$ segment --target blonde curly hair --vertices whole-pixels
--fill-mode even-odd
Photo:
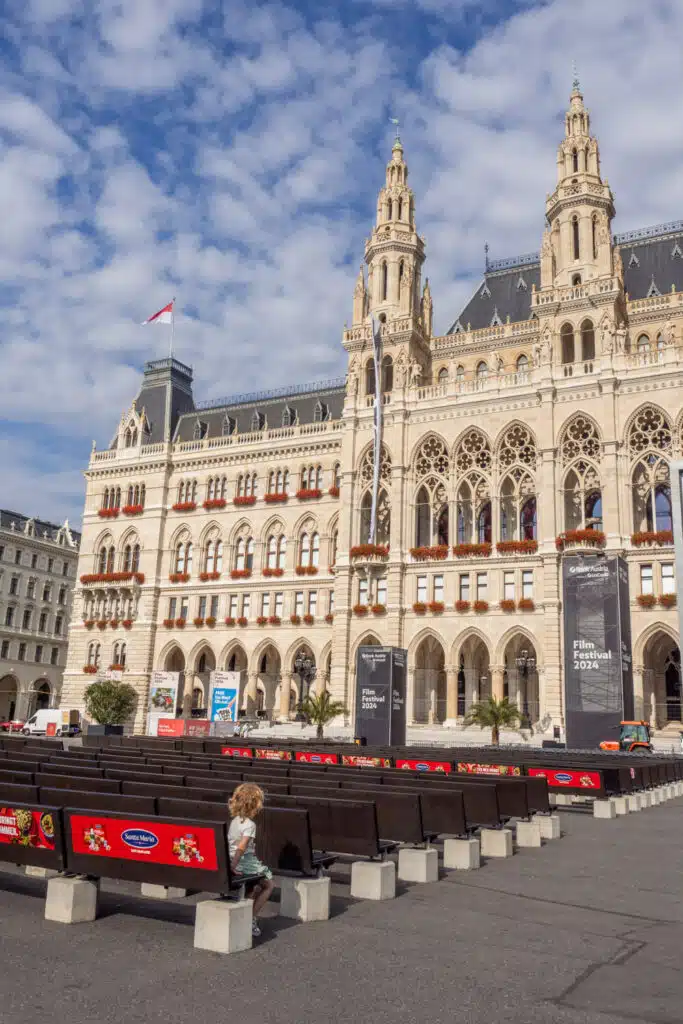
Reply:
[[[260,811],[263,807],[264,803],[264,792],[259,786],[253,783],[243,783],[236,788],[228,803],[229,810],[232,818],[237,817],[253,819]]]

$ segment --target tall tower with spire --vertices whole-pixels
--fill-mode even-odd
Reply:
[[[386,168],[386,181],[378,195],[376,223],[365,247],[365,259],[368,271],[367,294],[361,302],[360,277],[356,287],[354,306],[354,323],[358,323],[357,317],[371,313],[387,321],[400,317],[419,316],[421,300],[421,273],[424,260],[424,242],[416,232],[414,195],[408,184],[408,170],[401,141],[397,134],[393,145],[391,158]]]
[[[615,210],[609,183],[601,178],[598,140],[591,134],[589,113],[585,106],[578,79],[575,77],[565,120],[565,137],[559,145],[557,159],[557,188],[546,200],[547,229],[544,234],[541,258],[541,284],[542,288],[578,285],[596,277],[612,275],[613,266],[611,224]]]

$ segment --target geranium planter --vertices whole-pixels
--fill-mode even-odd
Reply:
[[[232,579],[246,579],[250,578],[252,574],[252,570],[248,569],[233,569],[230,574]]]
[[[265,502],[271,504],[286,503],[288,499],[288,494],[284,493],[268,493],[263,496]]]
[[[409,549],[411,556],[415,561],[444,560],[448,557],[448,545],[438,545],[436,546],[422,546]]]
[[[203,502],[203,508],[206,510],[213,510],[222,509],[226,507],[227,503],[226,499],[222,498],[216,498],[214,499],[208,499]]]
[[[134,516],[141,515],[144,509],[142,505],[138,504],[139,505],[127,505],[122,508],[123,514],[129,516]]]
[[[639,594],[636,599],[638,604],[641,608],[648,609],[653,608],[656,603],[656,599],[655,595],[651,594]]]
[[[245,506],[250,506],[256,504],[256,496],[252,495],[246,495],[242,496],[238,496],[233,498],[233,505],[238,507]]]
[[[197,508],[196,502],[192,501],[187,502],[178,502],[172,505],[172,510],[179,512],[188,512],[193,511]]]
[[[457,557],[488,557],[491,555],[492,547],[491,543],[485,542],[483,543],[461,543],[453,547],[453,554]]]
[[[320,498],[322,494],[321,490],[316,488],[302,488],[296,491],[296,496],[298,500],[312,500]]]
[[[483,613],[489,611],[489,605],[487,601],[481,600],[476,600],[473,605],[473,608],[476,613]]]
[[[496,549],[499,554],[526,554],[535,553],[538,549],[538,542],[534,539],[523,540],[501,541],[496,544]]]
[[[507,613],[515,612],[516,606],[514,599],[504,599],[500,601],[500,606],[501,610]]]
[[[470,610],[470,602],[466,600],[457,600],[455,603],[455,607],[456,611],[460,613],[464,613]]]

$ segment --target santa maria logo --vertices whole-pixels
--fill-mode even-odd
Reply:
[[[564,772],[556,772],[555,775],[556,781],[562,783],[570,783],[573,778],[572,774]]]
[[[415,766],[416,771],[421,772],[429,772],[430,768],[429,764],[417,762]]]
[[[121,836],[123,842],[132,849],[141,850],[146,850],[154,848],[159,842],[158,837],[152,832],[145,829],[134,828],[125,830]]]

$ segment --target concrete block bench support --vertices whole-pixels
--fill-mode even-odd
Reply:
[[[280,916],[305,922],[328,920],[330,915],[330,891],[331,883],[329,877],[310,879],[283,877],[279,879],[280,885]]]
[[[398,878],[405,881],[421,883],[433,882],[438,880],[438,851],[433,848],[422,849],[402,848],[399,850],[398,865]]]
[[[631,813],[641,810],[641,804],[639,798],[637,794],[630,794],[626,796],[626,799],[628,810]]]
[[[573,795],[568,793],[556,793],[555,796],[555,802],[554,800],[556,806],[571,806],[573,802]]]
[[[25,874],[29,877],[44,879],[50,879],[59,875],[59,871],[52,869],[30,865],[25,866]]]
[[[141,896],[149,898],[163,900],[171,900],[185,898],[187,895],[187,890],[183,888],[171,887],[148,883],[141,883]]]
[[[542,844],[540,825],[534,821],[518,821],[516,827],[516,839],[518,847],[523,848],[539,848]]]
[[[553,840],[561,838],[560,818],[558,814],[537,814],[532,817],[532,821],[539,825],[542,839],[547,840]]]
[[[444,841],[444,852],[443,859],[444,867],[448,869],[465,870],[475,870],[480,868],[481,863],[479,839],[473,838],[460,839],[447,837]]]
[[[392,861],[357,861],[352,864],[350,893],[353,898],[373,900],[384,900],[396,898],[396,864]]]
[[[627,800],[627,796],[617,796],[613,798],[617,816],[627,815],[630,811]]]
[[[513,843],[512,830],[505,828],[501,829],[481,829],[480,833],[481,849],[482,856],[496,858],[505,858],[513,856]]]
[[[68,877],[59,875],[48,880],[45,908],[45,920],[68,924],[91,922],[95,920],[97,912],[98,883],[82,877]]]
[[[223,954],[241,952],[252,948],[253,902],[248,899],[238,901],[218,900],[204,900],[197,903],[194,934],[194,947]]]
[[[616,818],[617,814],[614,797],[605,799],[595,800],[593,804],[593,814],[594,818],[607,819],[612,819]]]

